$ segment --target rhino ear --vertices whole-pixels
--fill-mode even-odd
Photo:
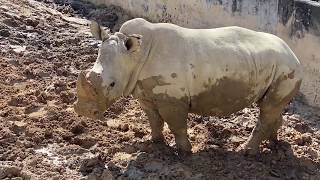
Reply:
[[[129,35],[127,40],[125,44],[126,47],[128,51],[132,52],[137,51],[139,51],[141,46],[142,40],[142,36],[137,34],[131,34],[133,35]]]
[[[110,34],[109,36],[110,31],[108,29],[107,31],[102,28],[97,22],[93,21],[92,21],[90,25],[90,29],[93,36],[98,40],[102,40],[102,41],[109,38]]]

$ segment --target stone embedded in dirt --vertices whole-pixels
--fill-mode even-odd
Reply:
[[[7,37],[9,37],[11,33],[10,32],[8,29],[1,29],[0,32],[0,36]]]
[[[311,132],[309,131],[311,131],[310,127],[306,124],[301,122],[298,122],[294,124],[294,129],[301,133]]]
[[[29,104],[26,108],[25,106],[24,113],[27,114],[28,114],[38,111],[41,107],[38,106],[33,103]]]
[[[68,91],[64,91],[60,92],[60,97],[63,103],[65,103],[69,104],[75,102],[76,98],[75,93]]]
[[[271,176],[274,177],[279,178],[280,176],[278,171],[276,170],[271,170],[270,173]]]
[[[11,179],[13,177],[20,176],[21,174],[21,168],[13,165],[0,165],[0,179],[4,179],[7,178]]]
[[[163,167],[163,163],[162,163],[159,161],[149,161],[151,162],[147,162],[144,166],[144,169],[147,171],[151,172],[155,172],[160,171]]]
[[[63,140],[69,141],[70,140],[74,137],[74,134],[67,130],[63,128],[58,128],[53,131],[63,138]]]
[[[102,160],[100,155],[97,156],[89,158],[83,160],[80,166],[80,171],[83,175],[87,175],[91,173],[95,170],[102,170],[101,173],[102,173],[105,168],[105,164],[103,160]]]
[[[143,131],[143,129],[135,127],[132,129],[134,132],[134,136],[139,138],[143,138],[146,134],[147,133]]]
[[[85,19],[73,17],[62,16],[62,17],[65,21],[69,21],[68,22],[82,25],[86,25],[90,24],[90,21]]]
[[[309,147],[307,153],[308,151],[308,153],[311,157],[313,159],[317,159],[319,156],[318,152],[313,148]]]
[[[229,138],[231,142],[237,146],[238,146],[245,141],[244,139],[239,137],[240,136],[232,136]]]
[[[127,124],[120,124],[118,128],[119,130],[123,132],[127,132],[129,129],[129,125]]]
[[[115,179],[110,170],[106,169],[105,169],[102,174],[100,178],[102,179],[100,180],[115,180]]]
[[[71,126],[71,132],[75,134],[80,134],[84,132],[85,131],[85,127],[87,126],[85,122],[83,121],[74,121]]]
[[[133,166],[131,166],[124,172],[124,176],[128,178],[129,179],[142,179],[142,178],[145,173],[140,170],[137,168]]]
[[[19,107],[27,104],[26,99],[25,101],[25,97],[19,95],[17,96],[11,97],[11,99],[7,102],[9,106],[15,106]]]
[[[310,133],[303,133],[305,134],[298,135],[296,136],[295,141],[299,146],[301,146],[308,145],[312,143],[312,137]]]
[[[12,178],[10,179],[12,180],[25,180],[21,177],[14,177]]]
[[[94,168],[96,169],[92,169],[94,170],[89,174],[87,179],[90,180],[115,180],[114,176],[112,175],[111,171],[107,170],[109,169],[104,169],[104,170],[101,168]]]
[[[16,59],[9,59],[7,62],[10,64],[14,66],[18,66],[19,65],[19,61]]]
[[[39,24],[39,21],[33,18],[27,18],[26,20],[25,18],[26,25],[30,26],[35,27]]]
[[[37,96],[37,100],[38,102],[46,104],[47,103],[48,93],[46,92],[42,92],[38,95]]]
[[[97,139],[93,138],[95,137],[84,135],[79,135],[75,137],[74,137],[72,142],[75,144],[76,144],[84,148],[88,149],[97,143]]]
[[[40,69],[36,69],[34,72],[35,76],[37,76],[43,78],[50,77],[51,76],[50,73],[43,71],[45,70]]]
[[[22,53],[26,50],[26,46],[12,45],[10,45],[10,49],[11,48],[13,52],[18,54]]]
[[[131,154],[124,152],[118,152],[114,154],[113,159],[112,161],[117,162],[118,162],[118,164],[124,167],[127,166],[128,162],[133,158],[132,154]]]
[[[13,123],[11,127],[11,130],[16,134],[20,134],[20,133],[25,131],[26,129],[27,123],[20,121],[17,121],[13,122]]]

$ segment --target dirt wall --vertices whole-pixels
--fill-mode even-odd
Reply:
[[[192,0],[178,0],[174,1],[162,0],[124,0],[120,1],[116,0],[86,0],[97,4],[116,5],[121,7],[130,12],[133,17],[144,17],[154,22],[171,22],[185,27],[194,28],[210,28],[235,25],[275,34],[285,40],[293,50],[302,63],[305,74],[305,78],[301,90],[306,97],[310,105],[320,105],[320,30],[320,3],[316,1],[304,0],[271,0],[267,1],[261,0],[254,1],[248,0],[202,0],[198,1]]]

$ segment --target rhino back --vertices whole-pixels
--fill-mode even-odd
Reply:
[[[298,67],[299,62],[292,52],[281,39],[269,34],[257,32],[238,27],[231,27],[211,29],[189,29],[170,24],[163,23],[155,24],[146,24],[149,39],[153,39],[148,58],[139,76],[139,81],[141,88],[147,90],[149,96],[168,97],[182,100],[189,105],[191,112],[212,115],[226,115],[237,111],[259,100],[268,88],[272,82],[280,73],[285,71],[289,72]],[[145,33],[147,30],[141,30],[140,24],[140,33]],[[152,82],[153,86],[149,86],[146,82]]]

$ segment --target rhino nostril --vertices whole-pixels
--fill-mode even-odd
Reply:
[[[109,85],[112,87],[114,87],[115,86],[115,82],[113,82]]]

